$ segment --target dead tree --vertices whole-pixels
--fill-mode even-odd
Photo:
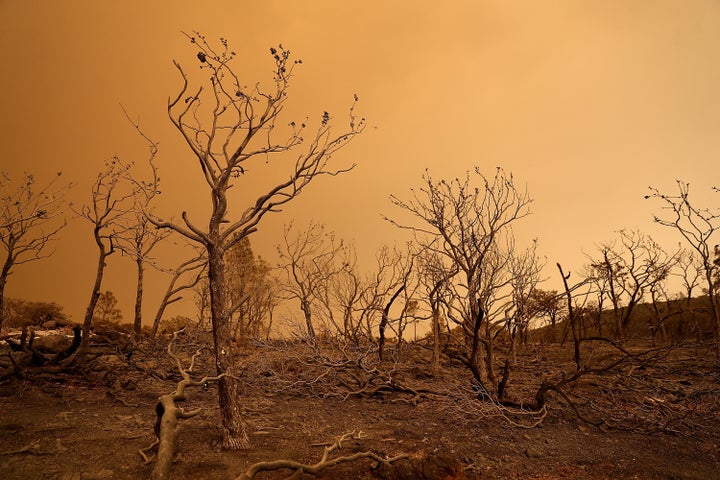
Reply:
[[[367,292],[370,284],[361,275],[358,269],[356,253],[353,245],[349,244],[345,250],[343,256],[340,260],[342,266],[335,275],[328,279],[328,288],[323,290],[321,301],[325,315],[333,326],[344,338],[358,346],[360,345],[362,323],[357,315],[362,309],[361,303]],[[336,312],[340,313],[341,319],[336,319]]]
[[[463,331],[464,357],[473,367],[471,371],[483,388],[493,395],[497,382],[495,378],[493,340],[497,330],[492,320],[498,312],[505,312],[508,295],[508,269],[509,255],[506,248],[512,235],[512,224],[528,215],[531,200],[527,191],[516,186],[512,175],[498,168],[493,176],[488,178],[476,167],[474,174],[475,185],[469,172],[462,178],[435,181],[427,172],[423,176],[423,186],[406,201],[392,195],[391,201],[411,218],[405,221],[389,220],[397,226],[413,233],[416,241],[426,249],[458,267],[460,273],[453,285],[453,299],[447,299],[445,303],[449,318],[454,318]]]
[[[9,176],[4,172],[0,172],[0,249],[4,250],[4,257],[0,271],[0,330],[2,330],[4,317],[4,293],[8,280],[15,266],[49,257],[52,253],[46,249],[66,225],[64,218],[59,224],[54,225],[54,220],[61,218],[67,207],[64,196],[72,185],[68,184],[58,185],[61,172],[57,172],[57,177],[38,190],[34,175],[26,174],[22,182],[16,188],[12,188]]]
[[[678,257],[678,268],[679,272],[677,274],[681,279],[685,301],[685,308],[690,314],[690,325],[694,324],[695,320],[696,312],[693,306],[693,292],[700,287],[704,274],[704,267],[695,254],[689,250],[682,250]],[[679,316],[676,334],[679,339],[685,334],[683,317]]]
[[[449,284],[459,272],[456,264],[444,265],[442,257],[427,250],[422,250],[417,254],[420,264],[419,282],[424,287],[426,300],[429,305],[432,333],[432,371],[435,376],[440,373],[441,343],[441,331],[442,327],[441,320],[443,299],[450,294]]]
[[[276,246],[277,252],[280,259],[278,266],[284,273],[285,279],[283,286],[287,299],[298,300],[304,317],[307,336],[311,343],[315,343],[315,329],[313,323],[313,312],[315,304],[320,302],[330,288],[329,280],[344,269],[344,265],[337,261],[344,257],[345,246],[343,240],[337,241],[333,232],[327,231],[325,225],[311,222],[306,229],[291,236],[293,224],[285,225],[282,244]]]
[[[134,162],[122,165],[122,171],[123,179],[132,185],[134,206],[128,217],[128,227],[122,234],[117,236],[117,248],[125,255],[129,256],[135,264],[136,272],[136,283],[134,309],[133,328],[135,338],[139,341],[142,330],[142,307],[144,296],[144,279],[147,266],[158,268],[153,254],[157,246],[167,239],[171,232],[167,230],[159,230],[150,220],[146,212],[152,211],[151,203],[159,191],[160,185],[155,159],[159,150],[157,143],[150,139],[141,129],[138,121],[134,121],[123,107],[124,113],[129,121],[147,143],[149,148],[149,157],[147,162],[150,167],[151,175],[149,180],[138,179],[133,172]]]
[[[281,46],[270,51],[274,64],[272,88],[266,89],[254,81],[249,88],[240,78],[233,66],[235,54],[229,47],[226,38],[216,47],[198,32],[187,36],[194,51],[194,60],[207,84],[190,88],[191,77],[179,62],[174,63],[183,83],[177,95],[168,101],[168,115],[199,167],[198,173],[207,188],[211,213],[204,220],[192,219],[185,210],[177,221],[165,220],[151,214],[149,218],[157,227],[171,229],[204,248],[207,254],[213,345],[218,376],[232,371],[235,366],[236,350],[232,337],[224,255],[231,246],[255,232],[266,214],[280,211],[318,177],[338,175],[351,170],[354,165],[337,168],[330,158],[364,130],[365,122],[354,115],[354,106],[350,108],[349,127],[339,134],[334,133],[330,114],[324,111],[314,132],[304,123],[281,121],[281,114],[287,102],[289,85],[298,61],[291,60],[290,52]],[[219,382],[219,402],[222,419],[223,447],[229,449],[243,449],[250,445],[241,411],[242,394],[239,383],[224,375]],[[252,181],[247,175],[251,166],[261,168],[263,164],[284,159],[287,172],[245,209],[231,209],[230,189]],[[231,211],[241,212],[232,218]]]
[[[99,173],[91,190],[91,200],[90,204],[83,205],[76,213],[91,224],[93,229],[93,238],[98,249],[98,258],[96,272],[89,301],[83,321],[82,340],[81,350],[87,346],[94,313],[101,292],[101,288],[108,257],[117,251],[119,238],[128,228],[128,216],[133,210],[135,192],[130,188],[125,189],[123,184],[125,167],[116,157],[105,163],[105,168]]]
[[[715,283],[717,273],[720,267],[713,262],[716,248],[710,241],[716,231],[720,230],[720,210],[700,207],[693,203],[690,198],[690,187],[689,183],[677,181],[678,191],[676,195],[663,194],[657,188],[651,188],[651,193],[644,198],[654,198],[662,201],[663,209],[669,213],[662,216],[654,214],[654,221],[661,225],[674,228],[698,254],[702,264],[709,300],[717,353],[720,358],[720,302],[718,289]],[[715,192],[720,191],[716,186]]]
[[[571,288],[568,283],[571,274],[569,273],[565,274],[559,262],[556,265],[562,278],[567,301],[568,316],[567,320],[573,339],[574,353],[573,357],[576,365],[576,369],[580,370],[580,334],[577,323],[577,319],[574,310],[573,299],[571,291]]]
[[[621,338],[629,323],[633,313],[645,298],[646,294],[665,281],[678,260],[678,254],[669,254],[648,236],[637,231],[620,230],[618,242],[611,242],[600,245],[601,259],[592,259],[588,268],[590,277],[598,287],[604,289],[599,294],[607,297],[612,302],[617,338]]]
[[[378,251],[376,255],[376,266],[374,270],[368,277],[360,301],[361,314],[358,323],[364,323],[364,333],[367,338],[373,338],[373,331],[377,325],[378,333],[382,335],[382,344],[385,339],[385,331],[388,327],[392,328],[392,323],[390,319],[390,310],[399,295],[407,289],[402,286],[406,285],[412,270],[412,259],[408,248],[407,253],[396,247],[392,248],[384,245]],[[381,318],[377,320],[378,313]]]
[[[157,229],[141,211],[134,211],[131,225],[119,244],[119,248],[134,261],[136,270],[136,283],[134,308],[133,329],[135,338],[139,339],[141,335],[142,323],[142,306],[144,294],[144,278],[147,265],[155,266],[152,254],[156,246],[166,239],[170,232]]]

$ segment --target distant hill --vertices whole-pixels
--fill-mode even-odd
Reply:
[[[689,299],[679,299],[659,303],[656,310],[652,303],[646,303],[638,304],[632,311],[628,321],[622,328],[624,337],[663,340],[676,340],[685,338],[708,339],[712,337],[713,329],[710,301],[708,295]],[[581,309],[579,319],[582,336],[586,337],[597,336],[603,336],[615,338],[617,329],[614,311],[610,308],[602,311],[599,317],[596,312],[589,312]],[[567,320],[557,321],[556,326],[547,325],[533,330],[530,337],[537,340],[556,341],[562,340],[567,328]],[[622,318],[625,307],[621,307],[618,313]]]

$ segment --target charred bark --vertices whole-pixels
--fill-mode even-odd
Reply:
[[[382,318],[379,327],[378,354],[381,361],[383,360],[383,353],[385,341],[385,332],[387,327],[389,323],[389,312],[393,304],[402,291],[405,289],[406,285],[403,283],[393,295],[385,306],[382,313]]]

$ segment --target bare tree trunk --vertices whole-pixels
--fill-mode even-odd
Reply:
[[[621,338],[623,334],[623,324],[621,320],[621,316],[618,310],[618,299],[615,290],[615,275],[616,273],[613,269],[612,264],[609,259],[607,250],[603,252],[605,265],[608,272],[608,279],[610,291],[610,297],[613,307],[613,314],[615,322],[616,336],[617,340]]]
[[[1,271],[0,272],[0,331],[1,333],[4,322],[5,314],[5,299],[4,294],[7,281],[12,263],[9,255],[5,262]]]
[[[343,317],[343,336],[349,340],[353,340],[353,336],[352,333],[353,329],[352,312],[352,305],[347,305],[344,310]]]
[[[480,338],[481,332],[481,327],[485,313],[479,301],[473,302],[471,308],[472,320],[473,318],[472,334],[470,335],[465,331],[466,348],[470,350],[465,358],[461,359],[470,370],[477,383],[482,395],[491,394],[491,390],[487,386],[489,381],[487,365],[485,363],[487,358],[492,358],[491,354],[484,359],[480,352],[482,342]],[[491,350],[485,345],[487,352]],[[463,328],[467,328],[466,324]]]
[[[706,267],[706,278],[708,285],[708,296],[709,298],[713,330],[713,334],[716,341],[716,348],[718,357],[720,358],[720,305],[715,288],[714,282],[712,276],[712,270]]]
[[[568,323],[573,336],[574,346],[574,358],[577,370],[580,370],[580,344],[575,317],[572,306],[572,295],[567,282],[570,276],[570,274],[565,275],[561,266],[558,262],[557,265],[562,278],[567,298],[568,306]]]
[[[153,320],[151,335],[153,339],[157,334],[162,317],[167,306],[171,303],[170,298],[171,293],[172,292],[168,291],[163,298]]]
[[[208,246],[208,274],[210,289],[210,297],[211,315],[213,327],[214,350],[217,375],[230,374],[234,364],[234,350],[230,327],[230,315],[228,311],[225,278],[225,269],[223,253],[215,250],[212,246]],[[249,448],[249,439],[244,421],[242,417],[240,397],[241,393],[239,381],[225,376],[219,380],[219,403],[222,420],[222,448],[233,450],[245,449]]]
[[[487,382],[496,390],[497,384],[497,379],[495,374],[494,361],[495,363],[494,340],[489,322],[485,322],[485,333],[486,341],[482,344],[486,351],[485,369]]]
[[[273,320],[273,311],[272,308],[269,312],[268,317],[268,321],[267,332],[265,338],[266,341],[269,341],[272,328]]]
[[[139,341],[141,337],[142,319],[142,308],[143,290],[144,268],[144,262],[142,258],[138,257],[136,260],[137,275],[136,295],[134,309],[134,323],[133,321],[135,339]]]
[[[82,340],[80,350],[84,350],[87,346],[89,342],[89,335],[96,306],[101,293],[101,287],[104,274],[104,270],[106,266],[106,260],[109,255],[113,253],[112,246],[108,252],[96,232],[96,242],[99,248],[99,254],[95,280],[87,309],[84,318],[82,332]]]
[[[379,326],[379,333],[378,350],[379,360],[383,360],[383,352],[385,340],[385,331],[389,322],[389,312],[392,305],[402,291],[406,288],[404,283],[393,295],[389,301],[385,306],[382,313],[382,317],[381,322]]]
[[[440,370],[440,312],[437,303],[433,303],[432,310],[432,323],[433,345],[432,368],[432,373],[435,375],[439,374]]]
[[[312,344],[315,344],[316,338],[315,332],[312,323],[312,312],[310,302],[305,299],[301,299],[301,308],[303,312],[306,323],[307,332],[309,339]]]
[[[518,340],[519,335],[517,327],[514,326],[510,328],[509,334],[510,340],[509,351],[511,363],[514,367],[517,363],[517,354],[518,346],[519,338]]]

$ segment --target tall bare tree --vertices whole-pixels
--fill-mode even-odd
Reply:
[[[677,180],[678,193],[673,195],[662,194],[657,188],[651,188],[651,193],[645,197],[660,200],[663,210],[668,213],[664,215],[654,215],[654,221],[661,225],[674,228],[697,253],[702,264],[709,298],[714,334],[716,340],[718,353],[720,357],[720,302],[718,298],[718,293],[714,287],[714,277],[719,267],[713,262],[716,248],[711,242],[716,231],[720,230],[720,209],[702,208],[690,200],[690,184]],[[718,188],[713,189],[718,192]]]
[[[159,190],[160,184],[155,159],[159,150],[158,145],[143,132],[138,121],[133,120],[123,107],[126,117],[148,145],[149,153],[147,163],[150,167],[151,176],[148,180],[138,178],[132,173],[133,162],[124,166],[124,180],[133,186],[134,192],[133,198],[136,204],[128,219],[128,227],[124,235],[119,235],[117,245],[124,255],[128,255],[135,262],[136,274],[136,284],[134,308],[133,330],[136,339],[140,339],[142,328],[142,307],[144,296],[144,279],[147,266],[158,268],[154,256],[154,252],[157,246],[167,239],[172,231],[159,229],[148,219],[148,212],[152,212],[152,202]]]
[[[337,261],[344,257],[345,243],[341,240],[336,240],[333,232],[327,230],[325,226],[311,221],[307,228],[302,231],[294,232],[292,223],[285,227],[283,237],[283,243],[277,246],[277,251],[279,258],[278,268],[284,273],[283,287],[286,293],[287,298],[298,301],[304,318],[307,337],[309,341],[314,343],[316,334],[314,324],[313,312],[318,303],[322,304],[322,299],[329,288],[329,279],[337,274],[345,268],[343,262]]]
[[[0,248],[5,251],[0,272],[0,331],[3,327],[5,290],[8,280],[15,266],[49,257],[53,252],[47,248],[66,225],[63,215],[67,207],[65,196],[71,185],[58,183],[62,172],[57,172],[57,177],[39,189],[34,175],[26,174],[20,183],[14,187],[8,174],[0,171]]]
[[[541,273],[545,263],[537,257],[537,240],[534,240],[529,248],[523,249],[511,248],[511,258],[509,264],[509,282],[511,290],[511,303],[514,310],[511,317],[508,327],[511,339],[511,353],[515,364],[518,343],[526,344],[533,316],[532,305],[532,300],[533,293],[542,279]]]
[[[118,246],[124,254],[129,256],[135,264],[136,274],[136,283],[133,322],[133,331],[136,339],[140,339],[142,328],[142,307],[144,295],[144,284],[145,272],[148,265],[156,267],[153,253],[157,246],[167,238],[170,233],[170,230],[160,230],[155,227],[144,213],[138,209],[129,215],[129,226],[124,235],[118,237]]]
[[[345,339],[359,345],[362,334],[362,323],[357,315],[362,312],[362,301],[368,288],[368,284],[360,273],[358,268],[356,252],[353,245],[349,244],[343,252],[343,256],[339,260],[342,266],[335,275],[328,279],[328,287],[322,297],[322,303],[327,317],[330,322]],[[336,320],[336,311],[342,318]]]
[[[697,255],[692,250],[682,249],[678,256],[677,267],[674,272],[680,279],[683,290],[682,295],[684,298],[684,309],[690,313],[690,325],[694,324],[696,313],[693,303],[694,292],[699,288],[703,281],[704,273],[704,267]],[[678,321],[676,333],[679,338],[686,333],[683,319],[681,315]]]
[[[592,260],[589,267],[590,278],[595,278],[595,284],[600,288],[606,288],[608,298],[612,301],[616,325],[616,334],[620,337],[629,323],[636,308],[651,292],[657,293],[660,284],[665,282],[677,261],[677,254],[669,254],[650,237],[638,231],[630,230],[619,230],[617,242],[604,243],[600,248],[601,258]]]
[[[414,257],[410,252],[409,245],[406,252],[395,250],[396,259],[393,263],[392,274],[386,281],[386,286],[385,295],[376,298],[376,301],[386,298],[382,307],[382,313],[380,323],[378,327],[378,351],[379,359],[383,361],[384,346],[387,328],[391,328],[394,332],[398,341],[398,348],[401,345],[404,319],[408,306],[408,301],[412,295],[409,291],[410,287],[410,279],[413,272],[414,262]],[[404,299],[403,306],[396,320],[392,320],[390,314],[394,304],[401,294],[405,294]],[[395,322],[398,327],[393,327]]]
[[[81,351],[87,346],[91,326],[98,300],[101,294],[101,288],[108,257],[117,252],[119,239],[128,229],[129,216],[133,211],[135,193],[130,185],[124,183],[126,168],[116,157],[105,163],[105,167],[98,175],[91,189],[91,202],[82,206],[76,213],[91,224],[93,229],[93,238],[98,249],[98,258],[96,272],[90,297],[83,322]]]
[[[500,286],[509,284],[507,277],[499,278],[507,269],[509,258],[506,250],[513,223],[528,215],[531,200],[526,190],[517,187],[512,175],[498,167],[493,177],[487,177],[476,167],[471,178],[470,171],[461,179],[435,181],[427,171],[423,176],[423,185],[407,202],[393,195],[390,201],[402,210],[410,214],[412,218],[406,222],[390,220],[396,225],[413,233],[416,239],[423,247],[456,265],[460,272],[460,280],[454,283],[456,295],[448,305],[448,316],[456,319],[463,331],[465,347],[461,359],[471,371],[479,389],[490,394],[496,393],[497,382],[493,370],[493,350],[487,340],[493,333],[492,317],[498,312],[492,310],[497,301]],[[452,314],[451,309],[456,309],[457,316]],[[506,308],[500,307],[500,315]]]
[[[363,325],[363,335],[367,338],[372,338],[376,327],[380,337],[380,343],[384,342],[385,329],[392,326],[393,322],[390,317],[390,311],[398,297],[405,289],[405,283],[411,272],[413,259],[409,254],[409,247],[405,252],[397,247],[391,247],[384,245],[377,250],[375,257],[375,267],[367,276],[364,282],[365,286],[359,303],[360,309],[360,317],[357,322]]]
[[[254,82],[248,88],[233,66],[235,55],[224,38],[217,47],[198,33],[187,36],[191,43],[203,85],[191,88],[192,78],[177,61],[175,66],[182,80],[178,94],[168,101],[168,115],[195,159],[209,195],[210,213],[207,219],[199,222],[184,211],[180,221],[167,221],[151,216],[156,226],[173,230],[206,248],[208,263],[208,278],[216,367],[219,376],[233,371],[236,347],[231,340],[231,314],[226,307],[228,300],[224,254],[231,246],[257,230],[259,224],[268,213],[281,211],[283,206],[295,199],[314,179],[323,176],[334,176],[350,170],[353,166],[337,167],[331,162],[332,156],[363,130],[366,123],[354,115],[354,103],[350,110],[349,127],[337,135],[333,131],[331,114],[323,112],[314,131],[305,124],[281,119],[288,97],[290,82],[299,60],[291,60],[290,52],[281,46],[270,50],[274,65],[272,87],[266,88]],[[219,402],[223,424],[222,448],[231,449],[248,448],[249,441],[241,411],[241,383],[226,374],[219,382]],[[287,169],[277,182],[257,197],[248,208],[232,216],[230,190],[249,181],[248,173],[255,167],[275,161],[283,162],[278,167]]]
[[[431,364],[432,372],[436,375],[440,372],[441,348],[441,335],[442,325],[441,318],[443,305],[448,304],[442,300],[452,293],[450,285],[451,281],[459,272],[456,264],[447,265],[447,259],[444,259],[439,255],[428,250],[422,250],[418,253],[417,260],[419,264],[419,283],[426,293],[427,302],[430,308],[431,330],[433,348]]]

